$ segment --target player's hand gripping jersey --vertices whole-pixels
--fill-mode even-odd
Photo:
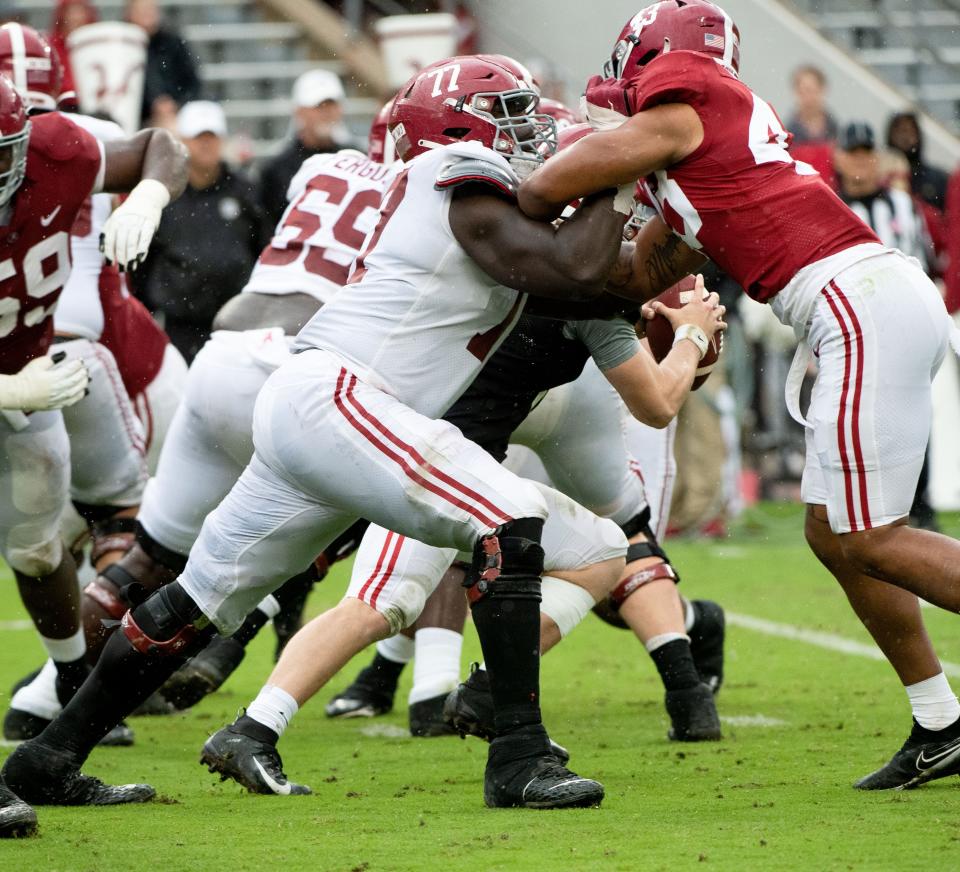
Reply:
[[[325,303],[346,284],[352,264],[376,222],[381,199],[394,175],[392,167],[372,161],[358,151],[345,150],[335,153],[314,156],[305,161],[291,182],[288,192],[289,204],[277,226],[274,236],[261,254],[244,290],[268,294],[306,293]]]
[[[757,300],[764,303],[788,285],[802,268],[861,244],[879,244],[878,238],[840,199],[810,166],[793,160],[786,149],[790,139],[773,108],[713,58],[692,51],[672,51],[651,60],[642,73],[624,88],[621,80],[593,78],[586,91],[587,104],[629,116],[662,104],[683,103],[695,109],[705,133],[701,145],[687,158],[645,179],[645,187],[662,218],[691,248],[701,250]]]
[[[466,253],[452,234],[448,219],[453,188],[441,186],[455,182],[459,163],[475,166],[479,161],[492,165],[492,174],[516,179],[506,159],[476,142],[453,144],[424,153],[406,165],[385,195],[378,223],[357,263],[349,284],[306,325],[297,338],[296,349],[321,348],[337,354],[358,377],[429,417],[439,417],[454,402],[517,321],[527,296],[495,283]]]
[[[94,137],[58,113],[50,113],[32,118],[25,177],[9,206],[10,213],[7,222],[0,227],[0,373],[15,374],[30,360],[47,352],[53,335],[53,312],[71,269],[70,229],[91,192],[100,188],[103,177],[103,149]]]

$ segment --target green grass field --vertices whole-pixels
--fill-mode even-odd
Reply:
[[[960,778],[945,779],[914,792],[863,795],[849,788],[853,780],[885,761],[905,738],[910,711],[891,669],[880,661],[770,634],[735,619],[728,635],[727,679],[719,700],[726,736],[721,744],[681,746],[667,741],[660,685],[647,656],[633,639],[590,618],[542,664],[545,720],[554,737],[572,749],[574,769],[604,782],[608,795],[601,809],[558,812],[488,810],[482,804],[481,781],[486,746],[474,739],[413,739],[405,734],[406,706],[377,721],[327,722],[322,713],[326,692],[300,714],[281,744],[288,775],[313,786],[313,797],[252,797],[233,784],[221,784],[196,763],[202,741],[252,698],[269,669],[272,634],[264,633],[225,690],[184,716],[134,720],[136,747],[96,751],[86,769],[108,780],[152,782],[163,799],[149,805],[104,809],[40,808],[40,836],[29,841],[0,843],[0,870],[17,870],[288,870],[569,870],[795,869],[810,870],[955,870],[960,868]],[[767,505],[753,510],[726,541],[670,543],[686,594],[720,600],[731,613],[869,642],[836,586],[805,549],[798,508]],[[42,660],[41,647],[29,629],[1,629],[0,702],[6,709],[10,684]],[[931,609],[926,614],[945,661],[960,662],[960,621]],[[310,605],[317,611],[335,602],[344,588],[342,568],[320,586]],[[6,578],[0,597],[0,622],[24,619],[12,581]],[[332,684],[330,693],[348,683],[365,654]],[[464,665],[479,652],[468,628]]]

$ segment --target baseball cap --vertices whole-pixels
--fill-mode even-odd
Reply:
[[[314,69],[302,74],[294,83],[292,97],[295,106],[303,108],[315,107],[326,101],[332,100],[338,102],[344,100],[345,94],[341,80],[335,73],[321,69]]]
[[[874,130],[869,123],[862,121],[848,123],[842,130],[838,139],[838,146],[847,152],[856,149],[868,149],[873,150],[875,146]]]
[[[189,102],[183,105],[177,116],[177,133],[183,138],[192,138],[204,133],[211,133],[224,138],[227,134],[227,124],[224,110],[217,102],[202,100]]]

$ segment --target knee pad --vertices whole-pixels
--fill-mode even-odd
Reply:
[[[114,563],[102,571],[83,590],[84,595],[97,604],[110,617],[119,621],[128,609],[135,607],[145,600],[150,593],[150,589],[133,576],[119,563]]]
[[[134,609],[125,613],[121,622],[122,631],[132,646],[142,654],[164,657],[182,655],[202,638],[213,635],[213,628],[208,624],[198,628],[197,623],[202,616],[201,610],[179,584],[174,582],[158,591]]]
[[[605,600],[592,609],[602,620],[618,628],[629,629],[619,614],[619,610],[625,601],[637,590],[646,584],[662,579],[667,579],[679,584],[680,578],[670,563],[668,556],[659,544],[649,525],[649,508],[642,513],[622,527],[626,534],[628,525],[631,529],[628,535],[636,535],[641,533],[647,537],[647,541],[629,544],[626,556],[627,565],[638,560],[654,557],[659,558],[662,562],[639,570],[621,579]]]
[[[63,559],[63,549],[58,531],[54,536],[46,542],[38,543],[25,548],[11,547],[6,556],[11,568],[21,575],[33,578],[39,578],[52,574],[59,566]]]
[[[487,595],[495,595],[501,598],[540,600],[541,576],[543,571],[544,551],[540,544],[544,521],[536,518],[521,518],[500,527],[493,533],[480,538],[474,548],[472,565],[463,583],[472,604]]]
[[[542,595],[540,611],[556,623],[562,637],[566,637],[583,619],[595,604],[593,597],[589,592],[580,586],[567,581],[549,576],[543,576],[541,589]]]
[[[178,575],[182,573],[186,566],[187,556],[168,548],[155,540],[146,530],[141,523],[137,522],[135,532],[136,542],[151,559]]]

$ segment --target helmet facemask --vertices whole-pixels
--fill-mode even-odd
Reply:
[[[544,160],[555,152],[557,147],[557,129],[555,119],[548,115],[535,112],[540,97],[532,90],[520,89],[512,91],[477,93],[459,107],[463,111],[485,120],[496,128],[497,134],[492,147],[499,154],[505,157],[519,177],[523,178],[539,166]]]
[[[0,137],[0,152],[9,151],[10,160],[9,167],[6,171],[0,173],[0,207],[7,206],[24,179],[30,130],[29,120],[20,131]]]

